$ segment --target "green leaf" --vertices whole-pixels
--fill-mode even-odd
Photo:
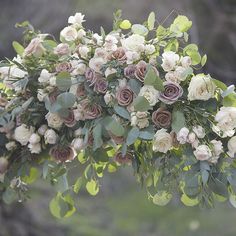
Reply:
[[[128,20],[123,20],[120,24],[120,28],[125,30],[130,29],[132,25],[130,21]]]
[[[236,208],[236,195],[231,194],[229,198],[229,200],[233,207]]]
[[[151,108],[149,103],[147,99],[146,98],[142,96],[139,96],[135,98],[133,102],[134,108],[137,111],[146,111]]]
[[[93,145],[93,149],[94,151],[102,146],[103,142],[102,137],[102,125],[99,123],[94,127],[93,132],[93,136],[94,140]]]
[[[154,195],[153,198],[153,203],[160,206],[164,206],[168,204],[172,198],[172,194],[171,194],[166,191],[160,191]]]
[[[131,29],[134,34],[138,34],[142,36],[144,36],[148,34],[148,30],[144,25],[138,24],[133,24]]]
[[[125,129],[124,128],[118,121],[114,120],[108,124],[106,128],[108,130],[113,134],[117,136],[123,136],[125,132]]]
[[[22,56],[24,52],[24,47],[19,43],[15,41],[13,41],[12,45],[17,54],[20,54],[18,55]]]
[[[64,91],[70,88],[72,84],[71,77],[70,73],[68,72],[63,71],[65,72],[60,72],[56,77],[56,84],[59,89],[63,91]]]
[[[22,179],[25,183],[30,184],[31,184],[37,180],[39,176],[39,172],[38,169],[37,169],[33,167],[31,168],[30,169],[28,176],[23,176]]]
[[[158,76],[152,66],[149,66],[149,68],[145,76],[144,81],[144,85],[151,85],[156,89],[159,91],[164,91],[163,81]]]
[[[195,51],[189,51],[188,50],[187,55],[191,57],[192,63],[192,65],[198,65],[201,61],[201,56],[199,52]]]
[[[89,194],[93,196],[97,195],[97,194],[99,191],[99,187],[98,183],[94,180],[93,179],[91,180],[88,182],[87,181],[86,188]]]
[[[49,208],[52,215],[57,218],[70,217],[75,211],[76,210],[74,206],[74,202],[70,195],[66,195],[64,198],[61,193],[58,193],[57,196],[50,201]]]
[[[207,60],[207,55],[206,54],[202,57],[201,61],[201,65],[204,66],[206,64]]]
[[[215,193],[224,197],[228,197],[228,193],[227,186],[222,182],[218,179],[216,178],[212,179],[214,178],[211,178],[209,184],[210,189]]]
[[[79,177],[75,183],[73,187],[73,190],[77,195],[78,193],[81,188],[83,184],[83,177]]]
[[[186,194],[183,194],[181,197],[181,201],[184,205],[192,207],[192,206],[196,206],[199,202],[200,201],[196,198],[193,199],[188,197]]]
[[[139,136],[139,129],[137,127],[133,127],[129,132],[127,136],[126,143],[127,145],[131,145],[132,144],[136,141]]]
[[[181,32],[185,32],[189,30],[190,29],[192,25],[192,21],[189,20],[186,16],[180,15],[174,20],[174,21],[172,25],[170,27],[170,31],[175,32],[176,32],[176,29]]]
[[[149,30],[153,30],[154,29],[155,19],[155,14],[156,13],[152,12],[149,14],[148,21],[148,28]]]
[[[76,98],[74,94],[68,92],[64,92],[66,93],[63,93],[57,96],[57,102],[61,107],[65,109],[66,108],[71,108],[74,104],[76,100]]]
[[[130,120],[130,113],[127,111],[128,110],[123,107],[116,105],[114,107],[115,112],[120,116],[125,119]]]
[[[227,85],[221,81],[220,80],[212,79],[215,85],[219,88],[223,90],[223,91],[227,89]]]
[[[223,98],[223,106],[228,107],[236,107],[236,93],[232,93],[227,96]]]
[[[171,125],[173,132],[174,130],[177,134],[179,132],[181,128],[186,127],[186,123],[185,118],[183,111],[179,110],[178,110],[174,108],[172,114],[172,125]]]
[[[57,181],[56,188],[58,192],[63,193],[67,190],[69,189],[68,181],[67,178],[67,174],[64,174],[60,176],[57,178]]]

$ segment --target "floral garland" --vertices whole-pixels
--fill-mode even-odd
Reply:
[[[165,27],[155,19],[153,11],[144,24],[133,24],[121,18],[121,12],[117,11],[114,15],[113,31],[107,34],[102,27],[100,34],[87,30],[83,27],[84,15],[77,13],[68,19],[69,25],[60,32],[60,44],[51,35],[38,33],[27,21],[17,25],[24,28],[24,46],[16,42],[12,42],[18,57],[2,61],[0,65],[0,86],[1,90],[0,103],[0,156],[0,199],[9,204],[18,197],[21,201],[27,198],[27,186],[40,177],[49,180],[59,191],[50,203],[50,208],[53,215],[57,217],[70,216],[76,209],[75,197],[83,185],[92,196],[99,192],[99,180],[105,172],[114,172],[123,165],[132,165],[134,173],[140,183],[146,186],[148,198],[158,205],[166,205],[171,199],[173,194],[177,192],[181,194],[181,201],[188,206],[200,205],[204,207],[213,207],[215,200],[222,201],[229,200],[236,207],[236,163],[234,158],[236,151],[236,95],[234,86],[227,87],[225,84],[202,73],[201,69],[205,64],[208,57],[200,55],[197,44],[188,44],[188,31],[193,24],[186,16],[178,15],[169,27]],[[80,175],[75,180],[72,176],[67,182],[67,176],[71,169],[77,168]]]

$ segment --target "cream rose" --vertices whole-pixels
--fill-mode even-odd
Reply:
[[[93,70],[99,73],[102,66],[103,65],[106,63],[106,59],[105,61],[104,59],[99,57],[94,57],[96,58],[91,58],[89,62],[89,67]]]
[[[77,138],[73,140],[72,143],[73,148],[77,151],[78,151],[82,150],[85,146],[84,140],[81,138]]]
[[[212,157],[212,154],[210,148],[206,145],[201,145],[199,146],[198,146],[194,152],[194,154],[197,160],[203,161],[208,160]]]
[[[167,51],[169,52],[164,52],[162,55],[162,63],[161,65],[164,70],[165,71],[167,72],[172,70],[174,69],[176,65],[179,60],[179,55],[172,51]]]
[[[228,142],[228,146],[227,144],[228,147],[228,151],[229,149],[228,154],[229,156],[233,158],[235,157],[236,151],[236,136],[232,137]]]
[[[134,34],[125,39],[121,41],[122,45],[126,50],[131,51],[140,52],[144,51],[145,47],[144,45],[145,43],[145,38],[143,36],[136,34]]]
[[[78,35],[78,32],[77,31],[74,27],[70,26],[66,27],[62,30],[60,34],[62,38],[63,37],[66,41],[70,42],[71,41],[77,40],[76,39]]]
[[[28,145],[28,149],[29,148],[31,153],[35,154],[39,154],[42,150],[41,145],[40,143],[34,143],[36,144],[29,143]]]
[[[29,143],[34,144],[35,144],[39,143],[41,139],[39,135],[36,133],[34,133],[30,136]]]
[[[183,127],[177,134],[177,140],[178,140],[180,144],[185,144],[187,142],[189,133],[189,129],[185,127]]]
[[[82,23],[85,22],[84,17],[85,16],[81,13],[77,13],[73,16],[70,16],[68,19],[68,23],[71,24],[73,24],[77,26],[82,26]]]
[[[47,113],[46,117],[47,123],[48,121],[48,126],[55,129],[60,129],[63,123],[63,119],[56,113],[49,113],[51,112]]]
[[[142,87],[139,93],[139,96],[141,96],[145,97],[148,101],[150,105],[150,106],[154,106],[158,101],[158,96],[159,92],[152,86],[150,85],[146,85]]]
[[[16,141],[17,141],[22,145],[24,146],[25,145],[28,143],[30,138],[34,131],[34,128],[30,126],[29,128],[27,125],[23,124],[22,125],[16,128],[14,133],[14,137]]]
[[[160,129],[162,130],[158,130],[154,136],[153,145],[153,151],[156,152],[160,152],[165,153],[172,148],[172,136],[168,133],[167,133],[165,129]]]
[[[56,143],[58,139],[58,135],[56,133],[53,129],[49,129],[45,132],[44,137],[46,145],[47,144],[54,144]]]
[[[190,101],[197,100],[202,100],[206,101],[214,97],[215,93],[216,87],[213,81],[209,75],[200,74],[193,77],[192,78],[189,85],[188,90],[188,98]]]
[[[49,70],[43,69],[40,74],[40,77],[38,79],[39,83],[48,83],[50,79],[51,75],[52,74],[47,71]]]
[[[43,40],[39,38],[35,38],[33,39],[32,39],[28,46],[25,48],[24,52],[24,56],[28,56],[33,55],[37,57],[41,56],[44,53],[45,49],[42,44]]]
[[[201,126],[197,125],[199,126],[195,126],[192,128],[194,133],[198,136],[197,137],[201,139],[205,137],[206,133],[205,134],[205,129]]]

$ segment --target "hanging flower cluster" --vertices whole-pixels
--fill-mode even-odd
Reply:
[[[188,31],[193,23],[187,17],[179,15],[168,28],[156,22],[153,11],[144,24],[132,24],[127,20],[122,20],[120,10],[115,15],[113,31],[106,34],[102,27],[100,34],[87,30],[83,26],[85,16],[79,13],[69,17],[67,26],[60,32],[60,42],[56,41],[51,35],[38,33],[27,21],[17,26],[26,27],[24,34],[25,47],[16,42],[12,43],[18,55],[13,59],[2,61],[0,65],[0,146],[0,188],[1,198],[8,203],[12,202],[16,197],[25,198],[28,185],[40,177],[47,179],[57,187],[58,195],[50,202],[50,209],[56,217],[70,216],[75,210],[73,199],[83,185],[92,196],[99,192],[99,180],[105,172],[113,172],[123,165],[131,165],[139,182],[146,185],[148,196],[155,204],[164,205],[170,201],[173,193],[179,192],[183,203],[189,206],[200,204],[211,208],[216,200],[225,200],[229,198],[232,204],[236,206],[236,163],[234,158],[236,151],[236,95],[234,86],[228,87],[223,83],[200,71],[205,64],[208,57],[200,55],[197,44],[188,44]],[[77,167],[80,178],[67,180],[67,173]],[[67,211],[63,211],[65,204]]]

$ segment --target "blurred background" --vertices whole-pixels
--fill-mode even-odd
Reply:
[[[154,205],[148,201],[144,190],[137,185],[131,169],[127,168],[118,173],[105,176],[99,195],[95,198],[89,197],[87,193],[81,192],[78,198],[79,210],[73,217],[60,221],[53,219],[48,210],[48,204],[54,193],[50,186],[40,182],[31,190],[32,198],[25,204],[18,203],[13,206],[5,206],[0,204],[0,236],[41,236],[53,234],[59,236],[73,236],[77,235],[82,236],[173,236],[209,236],[213,235],[236,236],[236,210],[226,204],[222,204],[213,210],[201,210],[197,208],[187,208],[175,203],[163,208]],[[124,17],[130,19],[132,23],[143,22],[147,18],[150,11],[154,11],[161,22],[173,9],[176,13],[187,15],[193,22],[193,27],[191,31],[191,41],[200,45],[202,53],[208,54],[208,61],[205,71],[214,77],[229,84],[236,84],[236,0],[230,0],[66,0],[0,0],[0,58],[13,57],[14,53],[11,44],[14,39],[20,41],[22,31],[14,28],[15,23],[28,20],[43,33],[52,33],[58,37],[61,28],[67,25],[67,17],[77,12],[81,12],[86,15],[86,21],[84,25],[94,31],[100,31],[100,25],[103,25],[106,31],[110,31],[112,24],[112,13],[117,9],[122,9]],[[168,19],[167,24],[174,18],[175,14]]]

